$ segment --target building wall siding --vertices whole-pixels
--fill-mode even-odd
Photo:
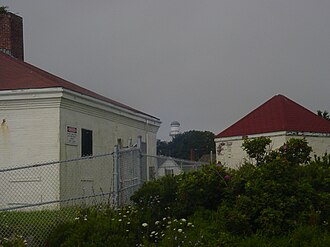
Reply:
[[[73,159],[82,156],[81,151],[82,144],[81,139],[81,129],[91,130],[93,134],[93,155],[112,153],[120,138],[122,147],[136,144],[138,136],[142,136],[142,142],[147,143],[147,154],[156,155],[156,135],[158,127],[152,124],[148,124],[148,120],[141,118],[134,118],[124,113],[118,112],[111,109],[103,109],[92,104],[88,104],[88,102],[74,100],[67,95],[62,98],[60,116],[61,121],[60,128],[60,135],[61,143],[60,147],[61,153],[61,160]],[[61,192],[61,198],[66,198],[74,196],[86,196],[87,191],[92,191],[97,194],[103,191],[109,191],[112,185],[113,171],[113,159],[110,155],[105,158],[83,162],[79,161],[74,165],[62,165],[60,174]],[[77,143],[73,145],[66,141],[67,135],[67,126],[76,128],[78,132],[77,137]]]
[[[222,163],[227,166],[235,169],[242,165],[246,161],[252,162],[251,161],[242,147],[243,141],[242,137],[234,137],[230,138],[218,138],[215,140],[216,144],[217,156],[217,161]],[[270,148],[274,150],[278,148],[291,138],[305,138],[311,148],[312,147],[313,151],[311,154],[312,159],[314,155],[318,156],[322,156],[325,152],[330,153],[330,136],[316,136],[305,134],[307,135],[289,135],[285,132],[281,133],[273,133],[258,135],[249,136],[249,138],[254,138],[262,136],[270,137],[272,141]]]
[[[0,168],[36,164],[36,162],[57,161],[59,158],[59,108],[54,100],[46,100],[26,99],[21,101],[1,101],[0,116],[0,148],[1,152],[0,159]],[[0,203],[4,206],[13,205],[22,205],[30,203],[36,203],[59,199],[59,166],[52,166],[50,171],[50,167],[29,168],[29,169],[13,171],[5,173],[0,173],[0,195],[10,195],[5,198],[0,199]]]
[[[0,148],[1,152],[0,159],[0,167],[16,166],[26,164],[34,164],[35,162],[50,161],[58,160],[59,156],[59,108],[56,106],[43,104],[39,105],[32,101],[25,100],[22,109],[17,104],[14,108],[8,106],[13,102],[6,102],[2,101],[1,106],[5,105],[8,107],[1,107],[0,110]]]

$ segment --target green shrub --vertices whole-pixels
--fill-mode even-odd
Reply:
[[[202,208],[200,208],[195,211],[195,213],[187,219],[187,222],[191,222],[189,227],[185,229],[185,243],[180,242],[180,246],[235,246],[234,243],[237,243],[238,237],[232,234],[225,230],[224,224],[226,223],[220,215],[216,211]],[[179,246],[177,245],[168,245],[168,240],[164,239],[161,246]]]
[[[23,236],[19,236],[15,235],[9,238],[0,237],[0,247],[23,247],[27,246],[27,240],[24,239]]]
[[[165,176],[157,180],[153,181],[147,182],[136,192],[135,192],[131,198],[140,213],[141,221],[146,222],[152,222],[157,220],[155,219],[161,219],[165,217],[171,216],[175,217],[176,213],[174,209],[177,201],[177,196],[178,184],[181,179],[181,175],[177,176]]]
[[[178,194],[177,196],[180,207],[176,207],[178,208],[180,217],[186,217],[194,213],[198,208],[202,207],[208,209],[216,210],[222,201],[226,198],[227,194],[227,187],[231,180],[231,176],[224,167],[220,166],[212,165],[206,165],[200,170],[184,174],[178,184]]]
[[[289,235],[289,240],[290,246],[295,247],[325,247],[330,246],[330,234],[321,230],[317,227],[313,226],[308,226],[304,225],[306,226],[301,226],[299,227]]]
[[[304,139],[291,138],[278,149],[277,150],[273,150],[268,153],[265,158],[265,163],[269,163],[276,159],[281,159],[289,162],[289,164],[293,166],[297,166],[301,164],[307,164],[311,159],[310,155],[313,149],[309,146],[307,141],[303,138]]]
[[[260,168],[260,174],[258,178],[251,182],[248,193],[252,197],[255,204],[254,206],[257,210],[257,220],[256,218],[257,227],[268,234],[279,234],[284,233],[293,228],[294,228],[297,223],[305,223],[300,221],[300,215],[302,212],[306,212],[313,208],[313,199],[315,194],[311,185],[298,177],[297,174],[300,167],[294,167],[284,160],[276,160]]]
[[[227,217],[227,230],[233,233],[247,234],[250,231],[268,235],[275,235],[284,234],[295,228],[301,224],[309,224],[315,211],[319,212],[327,209],[328,202],[325,194],[317,193],[310,180],[306,177],[302,171],[306,167],[293,165],[285,159],[276,159],[259,167],[253,167],[246,165],[240,168],[244,170],[233,173],[233,177],[232,181],[229,185],[233,191],[234,199],[230,201],[226,201],[226,206],[221,206],[222,214]],[[246,225],[246,231],[242,231],[241,226]],[[327,222],[326,218],[322,218],[323,221]],[[317,220],[316,224],[321,223]],[[323,198],[319,197],[323,194]]]
[[[312,152],[312,148],[308,145],[308,143],[305,139],[301,139],[291,138],[283,145],[279,148],[279,152],[282,158],[284,158],[292,164],[296,165],[303,164],[307,163],[310,159],[310,153]]]
[[[256,163],[257,166],[263,164],[268,153],[269,147],[271,143],[271,139],[268,137],[260,137],[251,139],[245,138],[243,141],[242,147],[244,151],[246,151],[250,159],[255,159]]]
[[[180,218],[189,216],[194,213],[197,209],[201,207],[215,210],[225,198],[229,195],[228,190],[228,185],[231,179],[231,176],[227,170],[222,166],[210,165],[205,165],[202,169],[177,176],[165,176],[158,180],[149,182],[143,185],[141,189],[134,194],[131,198],[143,215],[144,220],[149,221],[149,219],[158,219],[169,216]]]
[[[218,209],[217,214],[217,216],[219,225],[222,225],[223,227],[222,231],[227,231],[232,234],[239,235],[244,234],[242,235],[247,235],[252,233],[251,222],[250,215],[245,213],[244,211],[239,209],[239,207],[232,207],[229,205],[223,205]]]

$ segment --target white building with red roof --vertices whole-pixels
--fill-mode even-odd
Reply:
[[[243,138],[269,137],[272,141],[271,146],[272,150],[278,148],[291,138],[305,138],[313,149],[312,155],[323,155],[325,152],[330,153],[330,121],[324,119],[307,109],[286,97],[282,95],[276,95],[244,117],[229,127],[218,134],[215,139],[217,154],[217,160],[226,165],[233,168],[239,167],[248,158],[246,153],[242,148]]]
[[[23,39],[22,18],[11,13],[1,13],[0,18],[0,150],[0,168],[8,167],[26,164],[34,164],[39,162],[65,160],[88,156],[113,152],[115,145],[119,143],[124,146],[137,143],[138,135],[142,137],[146,153],[150,155],[156,155],[156,135],[161,123],[159,118],[153,116],[103,96],[58,77],[23,61]],[[60,195],[60,183],[78,183],[83,177],[87,177],[89,183],[94,183],[94,188],[104,187],[109,188],[109,181],[102,185],[98,181],[104,181],[104,177],[112,177],[112,157],[99,171],[86,170],[85,175],[80,171],[59,171],[48,178],[54,180],[54,187],[58,193],[53,199],[57,199]]]

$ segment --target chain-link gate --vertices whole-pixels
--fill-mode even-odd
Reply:
[[[114,199],[114,205],[120,206],[122,205],[126,205],[131,203],[130,198],[142,185],[145,182],[147,170],[147,165],[142,158],[141,148],[142,142],[140,136],[137,143],[136,147],[132,147],[120,149],[117,145],[114,150]]]

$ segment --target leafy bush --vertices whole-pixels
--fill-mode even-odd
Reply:
[[[146,183],[136,192],[134,194],[130,199],[134,202],[140,213],[141,221],[146,222],[152,222],[156,219],[161,219],[169,216],[171,217],[177,215],[174,209],[177,199],[178,183],[182,176],[165,176],[158,180],[152,181]]]
[[[21,236],[20,236],[15,235],[10,238],[6,238],[0,237],[0,247],[23,247],[27,246],[27,240],[26,240]]]
[[[268,137],[259,137],[257,138],[251,139],[245,138],[243,141],[242,147],[244,151],[246,151],[249,157],[256,160],[256,166],[261,165],[264,161],[268,153],[269,146],[271,143],[271,139]]]
[[[330,246],[330,234],[321,230],[317,227],[313,226],[300,226],[292,232],[289,236],[289,241],[290,246],[295,247],[308,247],[312,246],[323,247]]]
[[[227,190],[228,184],[231,180],[231,176],[226,169],[222,166],[210,165],[206,165],[200,170],[184,174],[180,180],[178,184],[178,193],[177,197],[179,206],[178,209],[178,216],[182,217],[186,217],[194,213],[198,208],[203,207],[201,208],[216,210],[219,204],[226,198],[227,194]]]
[[[236,191],[244,192],[237,195],[235,202],[231,206],[232,213],[226,212],[231,215],[241,216],[241,220],[235,223],[241,226],[243,219],[249,221],[249,226],[253,232],[260,232],[267,235],[274,235],[286,233],[300,223],[307,223],[300,217],[304,214],[309,214],[314,207],[313,200],[315,197],[315,192],[310,184],[296,176],[298,172],[299,167],[292,166],[285,160],[275,160],[270,163],[258,167],[253,170],[253,176],[249,180],[244,182],[244,189],[242,189],[242,179],[240,179],[241,183],[237,182],[233,184],[240,187]],[[228,230],[233,231],[230,227]]]
[[[283,145],[279,148],[278,153],[282,159],[286,159],[289,162],[294,165],[305,164],[309,161],[310,161],[310,153],[312,152],[312,148],[308,145],[308,143],[305,139],[301,139],[291,138]]]
[[[177,176],[165,176],[158,180],[145,183],[140,190],[135,193],[131,198],[142,214],[142,218],[146,221],[150,221],[150,219],[158,219],[169,216],[178,218],[187,217],[195,212],[199,207],[216,210],[221,201],[225,199],[228,195],[228,184],[231,178],[231,176],[227,170],[222,166],[218,166],[214,165],[205,165],[202,169]]]

